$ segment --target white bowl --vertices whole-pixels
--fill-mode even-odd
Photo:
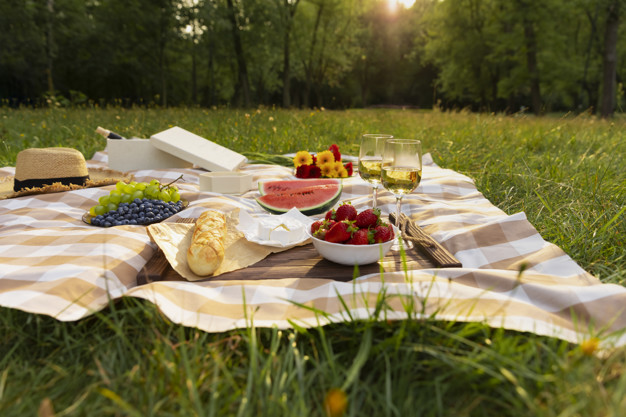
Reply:
[[[321,256],[326,259],[339,264],[352,266],[357,265],[364,265],[373,263],[378,261],[388,253],[399,235],[400,231],[396,226],[392,225],[395,237],[391,240],[383,243],[364,245],[355,245],[339,243],[333,243],[318,239],[312,235],[309,228],[307,228],[307,234],[311,237],[314,247]]]

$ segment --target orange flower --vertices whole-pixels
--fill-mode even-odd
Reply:
[[[325,398],[324,402],[324,406],[326,413],[329,417],[339,417],[343,416],[347,408],[348,402],[347,397],[344,391],[338,388],[334,388],[329,390]]]

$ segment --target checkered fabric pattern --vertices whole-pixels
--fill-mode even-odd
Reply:
[[[410,270],[406,272],[366,275],[348,283],[306,276],[281,279],[240,281],[215,279],[201,282],[169,281],[137,286],[136,276],[157,249],[143,226],[93,227],[80,220],[86,211],[114,186],[0,200],[0,306],[49,315],[63,321],[78,320],[104,308],[110,298],[129,296],[149,300],[174,322],[212,332],[219,332],[249,325],[286,328],[295,323],[305,327],[371,316],[381,291],[386,292],[388,309],[379,317],[384,320],[432,316],[445,320],[484,322],[492,326],[553,336],[577,343],[596,335],[605,336],[605,342],[615,346],[626,344],[622,330],[626,327],[626,289],[617,285],[603,284],[582,269],[561,249],[543,239],[522,213],[507,215],[482,196],[470,178],[453,171],[439,168],[427,154],[424,158],[423,180],[417,190],[404,198],[402,209],[462,262],[463,268]],[[133,172],[138,182],[157,178],[164,184],[183,174],[184,182],[179,184],[183,198],[190,202],[189,207],[175,217],[197,217],[208,208],[229,212],[237,208],[248,211],[255,216],[267,216],[253,199],[259,194],[254,190],[242,196],[230,196],[198,191],[198,177],[202,170],[177,169],[173,170],[145,170]],[[371,187],[357,176],[345,180],[342,200],[350,200],[359,210],[371,204]],[[242,171],[253,173],[253,181],[292,178],[292,170],[284,167],[265,165],[246,165]],[[382,189],[379,193],[379,206],[385,214],[395,210],[395,198]],[[98,152],[87,162],[90,167],[107,167],[107,153]],[[14,174],[14,167],[0,168],[0,181]]]

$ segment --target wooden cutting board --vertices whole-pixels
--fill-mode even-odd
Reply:
[[[239,280],[282,279],[289,278],[314,278],[329,279],[341,281],[351,281],[355,273],[355,267],[341,265],[324,259],[318,254],[312,244],[302,245],[282,252],[271,254],[257,263],[243,269],[223,274],[216,277],[208,277],[204,281]],[[137,275],[137,284],[141,285],[158,281],[187,281],[172,269],[161,250],[158,250]],[[392,251],[384,258],[382,262],[359,266],[357,276],[379,272],[382,264],[384,272],[390,272],[403,270],[403,263],[399,252]],[[419,251],[411,249],[406,255],[406,265],[408,269],[422,269],[434,267],[433,263]],[[189,223],[189,219],[182,219],[178,221]]]

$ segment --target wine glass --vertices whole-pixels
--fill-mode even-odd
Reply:
[[[384,188],[391,192],[396,198],[396,225],[400,225],[401,204],[403,195],[410,193],[417,188],[421,180],[422,172],[422,156],[421,141],[410,139],[390,139],[385,142],[382,165],[381,178],[381,182]],[[412,243],[408,241],[404,243],[406,248],[412,247]]]
[[[387,139],[393,138],[393,135],[383,134],[364,134],[361,139],[358,170],[361,178],[373,185],[373,208],[377,208],[377,193],[378,187],[381,181],[381,172],[382,156],[384,148],[384,144]]]

